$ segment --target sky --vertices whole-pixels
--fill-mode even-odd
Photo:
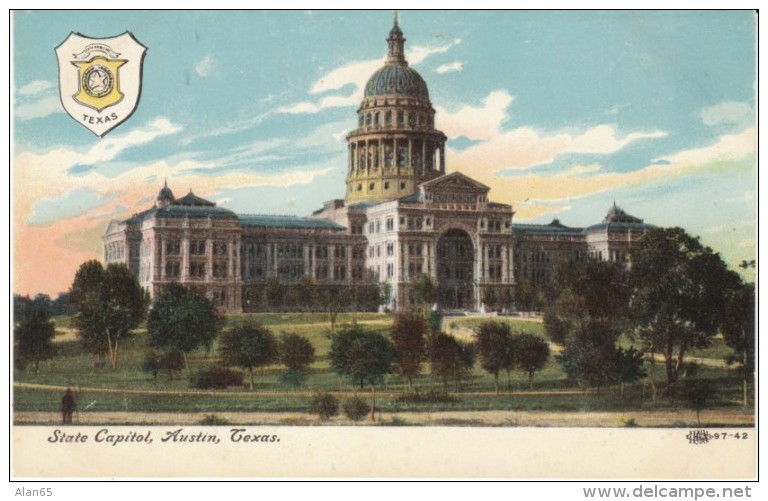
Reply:
[[[178,198],[191,191],[239,213],[308,215],[325,201],[345,197],[346,134],[357,125],[356,113],[367,78],[383,64],[387,47],[385,39],[393,23],[392,11],[159,11],[17,11],[12,13],[12,157],[13,292],[23,294],[66,292],[80,263],[102,256],[102,236],[109,223],[150,207],[165,179]],[[721,254],[731,267],[756,257],[757,182],[756,89],[756,19],[752,11],[401,11],[400,24],[406,38],[406,58],[427,82],[438,128],[447,134],[446,171],[459,171],[491,187],[490,200],[514,205],[516,223],[548,223],[555,217],[568,226],[582,227],[601,222],[612,203],[656,226],[681,226]],[[128,30],[146,47],[140,103],[132,117],[100,139],[65,113],[59,98],[58,67],[54,51],[73,31],[94,38],[117,36]]]

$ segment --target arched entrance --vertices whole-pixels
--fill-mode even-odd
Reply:
[[[474,264],[475,254],[472,239],[466,231],[459,229],[450,229],[439,238],[437,249],[438,297],[440,306],[446,309],[473,309],[475,304],[474,299]]]

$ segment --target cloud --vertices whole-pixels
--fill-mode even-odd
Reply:
[[[602,124],[585,129],[562,132],[541,131],[530,126],[522,126],[507,130],[503,128],[510,116],[509,107],[515,99],[505,90],[497,90],[490,93],[484,100],[481,106],[463,106],[455,111],[449,111],[438,107],[437,126],[451,138],[463,137],[478,142],[460,151],[453,151],[452,159],[460,165],[483,166],[483,170],[494,172],[510,169],[525,169],[538,165],[549,164],[561,154],[610,154],[618,151],[635,141],[665,137],[665,131],[632,132],[621,137],[614,125]]]
[[[750,105],[743,102],[726,101],[704,108],[700,110],[699,115],[705,125],[712,126],[724,124],[735,125],[739,127],[743,127],[754,124],[755,120],[755,115],[754,111]]]
[[[463,62],[456,61],[451,63],[441,65],[435,70],[438,74],[442,74],[452,72],[459,72],[463,71]]]
[[[716,173],[725,169],[753,169],[756,150],[755,128],[748,128],[738,133],[721,136],[707,146],[678,151],[665,157],[668,163],[660,165],[653,163],[631,172],[614,172],[603,169],[599,164],[572,167],[566,171],[554,174],[540,174],[524,170],[513,176],[498,176],[499,166],[522,162],[509,160],[515,150],[502,148],[498,150],[507,154],[488,155],[485,162],[478,162],[477,157],[465,157],[449,150],[448,166],[450,170],[457,169],[483,183],[494,187],[494,199],[500,202],[514,204],[517,208],[518,217],[523,220],[554,212],[548,204],[536,203],[517,205],[520,201],[528,199],[564,204],[573,200],[621,187],[635,186],[650,182],[703,172]],[[632,133],[621,140],[604,132],[588,132],[571,138],[569,143],[578,147],[587,138],[598,138],[595,150],[605,151],[627,143]],[[548,148],[552,146],[534,140],[526,154],[529,158],[537,148]],[[542,156],[552,156],[552,150]]]
[[[180,141],[184,145],[190,144],[202,138],[217,137],[244,131],[257,126],[264,122],[264,120],[274,113],[270,111],[258,115],[241,121],[230,123],[226,125],[194,134],[189,135]]]
[[[488,140],[499,134],[500,127],[508,117],[507,109],[515,98],[503,89],[492,92],[485,98],[481,107],[464,106],[453,112],[448,111],[442,107],[436,106],[438,127],[450,137],[465,137],[471,140]]]
[[[35,80],[24,86],[18,89],[18,94],[24,96],[31,96],[39,94],[45,91],[54,87],[54,83],[49,81],[41,80]]]
[[[216,67],[216,61],[213,56],[209,54],[204,57],[201,61],[196,64],[195,69],[196,72],[199,76],[204,77],[210,76],[214,71]]]
[[[60,197],[52,198],[41,198],[35,205],[33,211],[27,219],[28,224],[45,226],[55,221],[67,219],[84,213],[96,207],[103,205],[106,201],[98,194],[91,190],[78,188],[71,191]]]
[[[365,85],[368,79],[383,63],[384,58],[382,58],[352,62],[330,71],[317,80],[310,88],[309,95],[314,96],[335,91],[339,93],[332,95],[327,95],[315,101],[301,101],[278,108],[278,113],[295,114],[314,114],[329,108],[358,106],[363,97]],[[440,46],[413,46],[406,54],[406,58],[411,65],[419,64],[432,55],[446,52],[456,45],[462,42],[459,38]],[[342,91],[348,88],[347,93]]]
[[[437,54],[445,53],[455,46],[461,43],[461,38],[457,38],[449,43],[441,46],[413,46],[406,54],[406,58],[411,65],[419,64],[431,56]]]
[[[31,103],[21,105],[15,107],[14,112],[15,117],[20,120],[28,120],[46,117],[55,113],[62,113],[64,111],[58,96],[47,96],[43,98]]]

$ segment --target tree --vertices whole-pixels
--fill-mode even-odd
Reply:
[[[344,328],[333,336],[329,354],[332,366],[338,374],[350,376],[362,389],[366,383],[373,385],[380,383],[384,375],[391,373],[393,363],[395,359],[395,351],[391,341],[380,334],[366,330],[365,328],[357,325],[353,325]]]
[[[524,333],[513,335],[512,339],[513,355],[514,365],[524,371],[529,376],[529,387],[533,390],[533,379],[535,372],[543,368],[548,360],[550,352],[548,344],[542,339],[535,335]]]
[[[434,303],[437,299],[437,288],[429,275],[425,274],[420,274],[413,279],[411,285],[414,301],[418,304],[423,306]]]
[[[385,375],[391,373],[393,364],[395,360],[395,350],[391,341],[380,334],[369,331],[357,324],[344,328],[333,336],[329,353],[332,367],[339,375],[346,375],[359,384],[362,389],[367,382],[371,387],[372,393],[371,420],[375,420],[375,388],[382,380]]]
[[[253,369],[258,367],[263,374],[263,368],[278,361],[278,344],[276,338],[268,328],[254,322],[249,322],[237,326],[225,331],[221,338],[219,346],[223,364],[229,366],[236,366],[248,371],[250,384],[249,388],[252,390],[254,386]]]
[[[511,366],[512,359],[511,348],[511,333],[509,325],[505,323],[493,322],[483,322],[475,334],[476,344],[478,349],[481,367],[487,372],[494,376],[494,382],[495,392],[499,394],[499,373],[501,370]]]
[[[320,294],[317,282],[311,277],[305,277],[303,281],[297,286],[297,300],[299,304],[309,311],[314,311],[319,303],[320,298]]]
[[[353,397],[353,398],[345,401],[342,407],[345,414],[351,421],[361,421],[370,411],[370,406],[365,401],[358,397]]]
[[[585,383],[590,386],[596,387],[599,393],[600,388],[615,380],[618,373],[617,349],[615,343],[615,333],[603,323],[587,324],[580,330],[571,335],[563,350],[557,358],[561,363],[569,379],[574,382]]]
[[[722,333],[726,344],[735,351],[727,360],[729,366],[736,363],[740,364],[739,370],[742,376],[743,394],[743,405],[748,406],[748,397],[747,386],[748,380],[754,377],[755,367],[755,288],[753,283],[740,285],[726,300],[722,325]]]
[[[712,401],[715,397],[715,388],[713,384],[707,380],[695,379],[688,379],[685,384],[684,391],[684,396],[689,407],[696,411],[697,421],[698,425],[701,425],[700,414]]]
[[[421,312],[408,311],[397,313],[391,331],[391,337],[394,344],[396,358],[395,367],[397,372],[406,378],[409,390],[413,390],[413,377],[420,372],[422,363],[426,355],[425,334],[428,328],[426,320]]]
[[[339,406],[338,399],[333,395],[329,393],[319,393],[312,397],[308,410],[309,414],[315,414],[320,417],[321,421],[325,421],[339,414]]]
[[[116,369],[120,339],[124,337],[142,321],[146,313],[147,301],[146,294],[134,275],[123,263],[109,263],[105,269],[96,259],[82,264],[78,270],[70,290],[71,302],[76,312],[73,322],[84,346],[90,351],[102,355],[108,350],[112,369]]]
[[[448,382],[453,378],[455,391],[459,391],[459,383],[467,375],[474,365],[477,355],[473,344],[461,342],[452,336],[444,333],[437,333],[430,336],[429,351],[429,357],[432,375],[442,379],[443,387],[447,392]]]
[[[293,333],[283,333],[280,338],[278,344],[279,361],[288,369],[293,370],[306,370],[315,360],[315,348],[308,339],[300,335]]]
[[[285,285],[281,283],[280,278],[272,274],[266,281],[264,288],[264,303],[272,310],[279,310],[283,308],[287,291]]]
[[[180,284],[172,283],[165,287],[156,299],[150,311],[147,322],[147,328],[150,339],[150,346],[180,352],[184,355],[185,366],[188,371],[189,367],[186,354],[202,346],[209,350],[222,326],[222,320],[211,301],[192,290]]]
[[[33,363],[36,375],[39,373],[39,363],[54,357],[56,351],[52,341],[55,335],[55,325],[46,312],[35,308],[30,308],[26,313],[23,320],[14,328],[14,335],[16,351],[16,365],[21,368],[25,367],[27,363]]]
[[[740,280],[735,272],[728,270],[719,255],[680,228],[652,229],[638,243],[631,253],[632,267],[630,272],[631,296],[631,320],[653,362],[655,353],[661,353],[664,358],[669,394],[674,394],[686,353],[689,349],[705,347],[717,332],[723,319],[726,300],[738,287]]]
[[[296,387],[301,386],[306,379],[308,368],[315,360],[315,348],[307,338],[293,333],[283,333],[278,342],[278,348],[279,360],[287,369],[280,377],[281,382],[290,386]]]
[[[644,354],[631,345],[628,349],[618,348],[616,353],[617,363],[617,377],[621,385],[621,394],[624,395],[625,388],[626,384],[631,384],[646,376],[646,372],[644,368]]]

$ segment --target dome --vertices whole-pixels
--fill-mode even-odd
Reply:
[[[156,206],[162,206],[167,205],[174,202],[175,198],[171,189],[167,185],[167,180],[163,187],[159,192],[156,199]]]
[[[418,72],[406,65],[394,64],[387,64],[375,72],[369,79],[366,85],[365,92],[365,97],[389,95],[401,95],[416,98],[429,99],[427,84]]]

